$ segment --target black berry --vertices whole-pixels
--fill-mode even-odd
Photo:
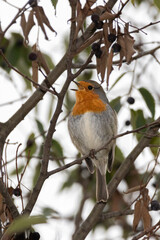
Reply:
[[[28,57],[30,61],[35,61],[37,58],[37,54],[35,52],[31,52]]]
[[[20,38],[16,41],[16,46],[19,47],[21,47],[23,44],[23,40],[24,39]]]
[[[29,0],[29,2],[28,2],[31,7],[36,7],[37,5],[37,0]]]
[[[21,234],[16,234],[14,238],[14,240],[25,240],[25,233],[19,233]]]
[[[134,104],[135,100],[133,97],[128,97],[127,102],[130,104]]]
[[[108,41],[112,43],[116,40],[116,35],[111,33],[111,34],[108,35]]]
[[[94,23],[99,22],[99,15],[95,14],[94,13],[91,17],[91,19]]]
[[[103,21],[97,21],[99,22],[95,22],[95,25],[96,29],[102,29],[103,27]]]
[[[95,52],[99,50],[100,50],[100,44],[98,43],[93,43],[92,46],[92,50]]]
[[[30,233],[29,240],[39,240],[40,238],[40,234],[37,232],[32,232],[34,233]]]
[[[158,211],[156,210],[160,210],[160,205],[158,201],[157,200],[153,200],[151,203],[151,210]]]
[[[34,140],[32,139],[28,139],[27,142],[26,146],[27,148],[31,147],[34,143]]]
[[[0,50],[3,52],[1,53],[5,53],[6,50],[5,47],[0,47]]]
[[[112,46],[112,49],[114,53],[116,53],[120,52],[121,48],[120,44],[116,43],[115,42]]]
[[[95,55],[97,58],[101,58],[102,52],[102,50],[100,49],[96,51],[95,50]]]
[[[126,120],[125,125],[128,126],[132,123],[128,120]]]
[[[21,189],[18,187],[13,190],[13,195],[16,195],[14,196],[19,197],[21,194]]]
[[[154,183],[151,185],[155,188],[157,188],[157,184],[155,183]]]

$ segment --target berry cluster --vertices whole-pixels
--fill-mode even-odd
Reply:
[[[111,43],[113,43],[115,44],[112,45],[112,50],[115,54],[116,53],[120,52],[121,48],[121,45],[119,43],[115,43],[114,42],[116,41],[117,37],[115,34],[111,33],[108,36],[108,41]],[[92,22],[95,24],[96,29],[100,29],[103,28],[103,21],[100,21],[100,18],[98,14],[93,14],[91,17]],[[94,50],[92,47],[92,49],[95,53],[96,57],[99,58],[101,57],[102,53],[102,51],[100,51],[100,46],[99,49],[95,51]]]
[[[103,28],[103,21],[100,21],[99,15],[95,14],[94,13],[91,17],[91,19],[95,25],[96,29],[99,29]]]
[[[135,99],[132,97],[128,97],[127,100],[127,102],[131,105],[135,103]],[[126,126],[129,126],[131,124],[130,120],[126,120],[125,123]]]
[[[23,232],[24,233],[16,234],[16,237],[15,235],[14,240],[39,240],[40,238],[40,234],[37,232],[31,232],[29,236],[29,238],[25,238],[25,233]]]
[[[100,44],[98,43],[93,43],[92,45],[92,49],[94,53],[97,58],[100,58],[102,54],[102,49],[101,51]]]

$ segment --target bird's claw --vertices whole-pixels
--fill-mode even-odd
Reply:
[[[95,150],[93,149],[91,149],[89,155],[91,158],[95,158],[96,160]]]

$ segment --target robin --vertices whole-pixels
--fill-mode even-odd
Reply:
[[[86,158],[86,163],[89,170],[93,175],[95,168],[96,170],[96,196],[97,202],[106,202],[109,196],[106,181],[106,171],[111,172],[114,160],[115,144],[115,140],[113,140],[108,144],[107,144],[110,139],[117,134],[117,119],[116,114],[109,104],[108,100],[104,91],[100,84],[92,80],[84,81],[75,82],[79,89],[72,89],[76,91],[76,102],[70,115],[68,121],[68,127],[72,142],[80,152],[82,155],[86,155],[90,156]],[[95,153],[93,152],[103,147],[103,149]]]

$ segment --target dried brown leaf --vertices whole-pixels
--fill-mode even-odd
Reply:
[[[143,205],[142,212],[142,220],[143,222],[144,230],[146,230],[151,227],[151,219],[148,209],[145,205]]]
[[[113,14],[109,12],[106,10],[100,17],[100,21],[107,20],[114,20],[117,16],[117,14]]]
[[[98,75],[101,71],[101,58],[96,58],[96,65],[97,73]]]
[[[34,9],[36,18],[37,18],[38,24],[43,32],[46,40],[48,40],[48,35],[47,37],[46,31],[43,24],[45,24],[43,22],[43,18],[40,11],[40,7],[38,6],[37,6],[32,9]]]
[[[13,187],[9,187],[8,189],[7,187],[7,190],[11,197],[13,194],[14,188]]]
[[[80,1],[77,1],[77,15],[76,19],[77,25],[74,37],[75,40],[77,37],[78,33],[80,30],[83,31],[83,24],[85,20],[86,17],[94,13],[93,12],[91,9],[90,9],[92,5],[97,1],[95,0],[88,0],[84,6],[83,9],[82,9]]]
[[[82,9],[84,17],[88,16],[92,14],[93,14],[93,10],[92,12],[91,7],[96,1],[97,0],[88,0],[84,6],[84,8]]]
[[[109,53],[109,48],[111,45],[111,44],[108,40],[108,24],[106,21],[103,25],[103,31],[104,41],[107,53],[108,51]]]
[[[148,207],[148,206],[150,202],[150,198],[148,194],[148,189],[147,188],[143,188],[141,191],[142,196],[144,205],[147,209]]]
[[[32,80],[36,83],[38,83],[38,65],[37,61],[32,61]],[[37,87],[37,85],[35,84],[32,85],[35,87]]]
[[[84,7],[85,8],[89,10],[91,7],[96,1],[97,0],[87,0],[87,1]]]
[[[119,68],[121,67],[123,60],[123,59],[126,55],[126,50],[125,43],[123,35],[119,35],[121,36],[118,36],[117,41],[117,43],[119,43],[121,47],[120,53],[120,57]]]
[[[81,5],[80,1],[77,1],[77,15],[76,20],[77,24],[75,33],[74,38],[75,39],[76,39],[79,31],[80,30],[84,29],[82,27],[84,21],[83,10],[81,7]]]
[[[47,26],[51,31],[56,33],[56,32],[52,27],[44,11],[42,7],[39,7],[39,11],[41,15],[43,23],[47,25]]]
[[[21,15],[21,19],[20,23],[23,33],[24,37],[25,36],[26,22],[25,14],[24,13]]]
[[[37,44],[35,43],[32,47],[32,51],[36,53],[37,51]]]
[[[128,28],[125,32],[124,38],[126,53],[126,55],[125,55],[127,63],[129,63],[131,61],[132,57],[135,52],[134,45],[135,40],[134,39],[128,32]]]
[[[28,21],[27,21],[24,33],[25,39],[25,43],[27,44],[29,42],[28,37],[30,32],[32,28],[35,24],[33,16],[34,16],[34,14],[33,10],[31,11],[30,12],[28,17]]]
[[[6,216],[9,221],[10,224],[13,220],[13,218],[7,206],[6,207],[5,212]]]
[[[11,214],[6,204],[4,202],[3,207],[3,211],[1,215],[0,214],[0,219],[3,224],[4,224],[8,221],[10,223],[11,223],[13,219]]]
[[[108,90],[109,82],[109,77],[113,69],[112,64],[113,55],[113,51],[111,50],[108,56],[107,63],[107,79],[106,80],[107,84],[107,88]]]
[[[0,215],[0,219],[2,223],[4,223],[8,220],[7,219],[5,212],[3,211],[4,212]]]
[[[105,11],[105,7],[100,5],[96,7],[91,9],[91,11],[92,13],[90,14],[94,14],[101,15],[102,12]]]
[[[38,59],[37,57],[38,64],[39,66],[43,66],[42,67],[45,71],[47,75],[50,73],[49,67],[48,66],[44,57],[40,51],[37,51],[37,55]]]
[[[142,199],[139,199],[136,203],[134,209],[134,214],[133,225],[133,229],[135,232],[138,225],[140,220],[141,220],[142,216],[143,207],[143,203]]]
[[[116,36],[116,30],[113,26],[113,21],[111,20],[108,21],[109,32],[115,34]]]
[[[108,54],[105,47],[102,47],[101,49],[102,53],[101,58],[96,58],[97,64],[97,71],[99,75],[100,73],[102,83],[104,80],[106,70],[107,62]]]
[[[83,44],[77,51],[77,53],[81,52],[82,50],[89,46],[94,42],[102,38],[103,34],[103,33],[104,32],[100,31],[98,32],[97,32]]]

